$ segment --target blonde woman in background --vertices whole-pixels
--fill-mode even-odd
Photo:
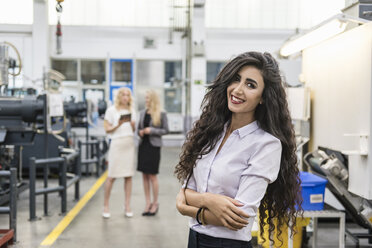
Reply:
[[[142,215],[145,216],[152,216],[156,214],[159,208],[158,198],[159,186],[157,175],[159,173],[160,151],[162,144],[162,135],[167,134],[168,132],[168,122],[166,113],[161,111],[160,106],[159,97],[153,89],[146,92],[146,109],[141,111],[138,126],[138,133],[141,138],[138,153],[138,167],[137,169],[143,173],[143,183],[146,202],[145,210]],[[150,189],[152,189],[153,200],[151,202]]]
[[[104,192],[104,201],[103,218],[110,218],[109,205],[109,200],[112,186],[116,178],[124,178],[124,184],[125,200],[124,205],[126,217],[132,217],[133,215],[130,205],[132,186],[132,177],[134,174],[134,166],[135,150],[134,139],[135,121],[136,117],[134,111],[132,97],[130,89],[123,87],[118,90],[114,101],[114,105],[108,108],[105,114],[104,125],[105,130],[111,140],[108,156],[108,176],[105,183]]]

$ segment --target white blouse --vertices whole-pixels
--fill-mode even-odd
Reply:
[[[136,120],[136,114],[134,110],[130,111],[126,109],[117,110],[114,105],[112,105],[106,110],[105,117],[104,119],[109,122],[112,126],[114,126],[118,125],[119,121],[121,115],[129,114],[130,112],[131,116],[131,120]],[[122,137],[131,136],[135,135],[130,124],[130,122],[125,122],[117,129],[114,132],[107,134],[109,138],[114,139]]]
[[[281,154],[282,148],[280,140],[271,135],[260,128],[255,120],[254,122],[232,132],[217,155],[217,150],[225,136],[223,134],[212,151],[196,161],[196,165],[187,187],[201,193],[209,192],[228,196],[237,200],[244,204],[241,208],[250,216],[248,225],[237,231],[233,231],[225,227],[209,225],[203,226],[198,224],[194,217],[190,219],[190,227],[197,232],[211,236],[216,237],[247,241],[251,240],[251,231],[254,220],[261,201],[265,194],[268,185],[276,180],[280,168]]]

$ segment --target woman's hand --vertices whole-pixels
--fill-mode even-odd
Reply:
[[[193,218],[195,218],[198,210],[199,209],[193,206],[187,205],[185,195],[185,190],[182,188],[181,188],[176,198],[176,207],[179,212],[183,215],[185,216],[189,216]]]
[[[124,120],[120,120],[119,118],[118,125],[115,127],[118,128],[124,123],[128,121]]]
[[[121,120],[119,120],[118,124],[115,126],[111,125],[107,120],[104,120],[104,128],[107,134],[108,133],[112,133],[116,131],[125,121]]]
[[[176,207],[179,212],[183,215],[185,215],[184,211],[184,207],[185,208],[187,204],[186,203],[185,193],[183,188],[181,188],[176,198]]]
[[[151,131],[150,127],[147,127],[143,129],[144,133],[145,134],[149,135]]]
[[[238,208],[244,205],[238,201],[227,196],[217,194],[207,193],[209,192],[203,194],[202,203],[203,207],[207,208],[212,214],[216,216],[217,220],[224,226],[232,230],[238,230],[244,227],[249,223],[246,219],[250,217],[242,210]],[[209,224],[214,224],[213,222]],[[188,191],[185,193],[188,194]]]
[[[197,211],[201,207],[206,208],[204,212],[204,219],[208,225],[223,226],[231,230],[236,231],[246,226],[248,222],[245,218],[249,217],[246,213],[236,206],[243,206],[240,202],[229,197],[216,194],[206,193],[202,194],[197,192],[190,189],[180,189],[180,190],[176,198],[176,207],[179,212],[183,215],[189,216],[195,219]],[[197,204],[192,204],[192,201],[197,198],[200,200],[202,198],[200,202],[197,199]]]
[[[143,137],[144,135],[144,130],[142,129],[138,131],[140,137]]]
[[[135,121],[131,121],[130,124],[131,126],[133,131],[135,131]]]

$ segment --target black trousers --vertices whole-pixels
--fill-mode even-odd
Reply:
[[[191,229],[190,228],[188,244],[188,248],[252,248],[251,242],[249,241],[234,240],[232,239],[220,238],[212,237],[207,235],[201,234]]]

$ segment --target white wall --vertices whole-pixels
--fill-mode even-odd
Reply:
[[[108,54],[112,58],[119,58],[128,59],[132,58],[141,59],[145,59],[180,60],[182,55],[181,44],[178,34],[174,39],[174,44],[168,44],[168,30],[159,28],[129,28],[107,27],[70,26],[63,26],[62,29],[63,34],[62,39],[62,46],[63,52],[60,56],[55,53],[55,26],[50,26],[50,33],[51,49],[50,53],[52,57],[59,58],[107,58]],[[143,48],[144,37],[149,37],[155,39],[156,44],[156,48],[146,49]]]
[[[173,38],[173,44],[168,44],[168,28],[132,28],[110,27],[70,26],[62,26],[62,47],[63,53],[60,55],[56,55],[55,26],[50,26],[49,31],[49,51],[50,57],[57,58],[117,58],[128,59],[181,60],[184,56],[184,47],[181,37],[182,33],[176,33]],[[207,61],[226,61],[243,52],[252,50],[267,51],[276,54],[283,43],[294,32],[286,30],[244,30],[206,29],[205,54]],[[23,25],[21,31],[19,31],[19,25],[0,25],[0,41],[5,40],[15,41],[18,48],[23,51],[22,55],[23,57],[26,75],[32,77],[31,68],[33,67],[32,58],[32,42],[31,26]],[[293,61],[279,61],[289,82],[294,85],[300,71],[301,60]],[[143,37],[150,37],[155,39],[156,45],[156,49],[143,49]],[[26,34],[24,30],[28,30]]]

